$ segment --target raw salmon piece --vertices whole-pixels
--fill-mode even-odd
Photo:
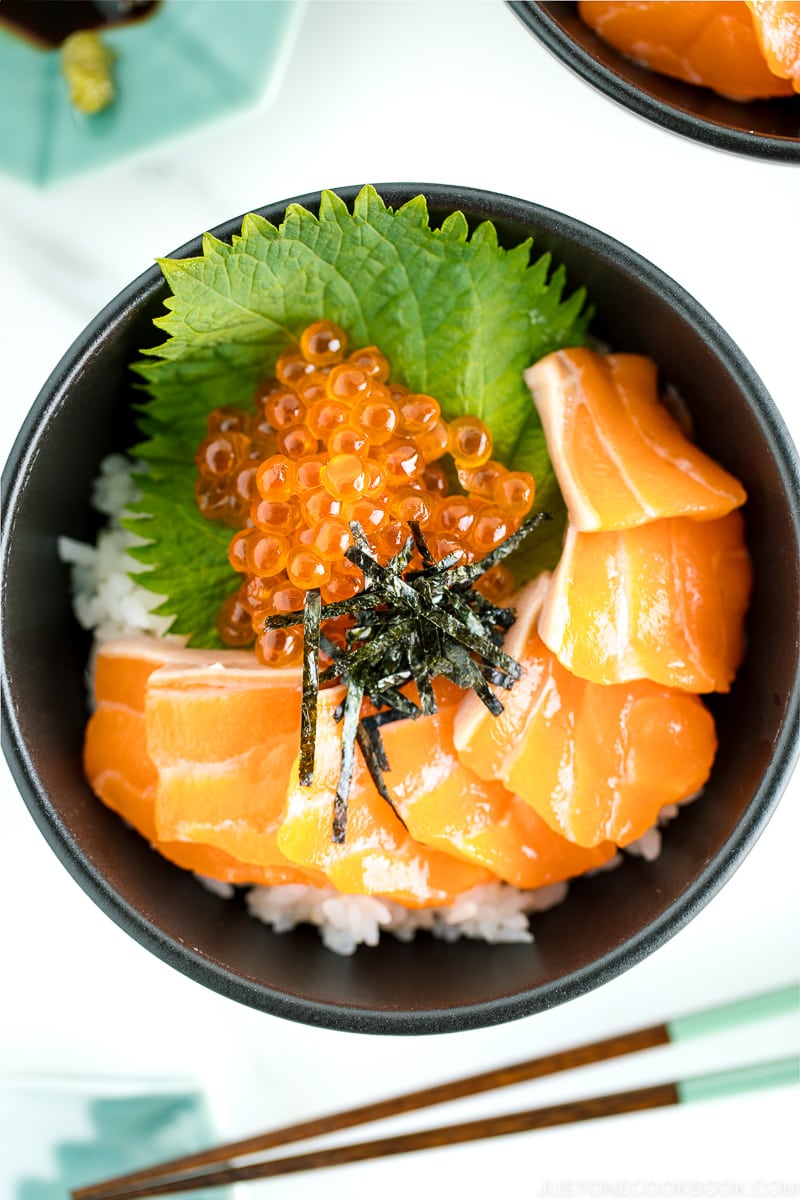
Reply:
[[[653,827],[663,807],[692,797],[708,779],[716,748],[713,720],[698,697],[644,681],[609,686],[590,683],[565,671],[534,629],[543,590],[540,584],[527,588],[521,599],[535,597],[519,627],[511,630],[526,646],[514,654],[523,667],[523,676],[507,696],[499,692],[506,709],[495,718],[470,694],[463,700],[455,719],[454,740],[460,760],[484,778],[499,779],[533,809],[554,832],[582,847],[597,847],[606,853],[608,843],[625,846]]]
[[[458,706],[453,704],[432,715],[387,725],[382,735],[390,767],[383,778],[412,836],[421,843],[484,866],[505,881],[523,889],[536,888],[555,883],[603,864],[616,853],[613,844],[590,850],[575,846],[551,831],[530,807],[509,792],[500,782],[483,780],[458,759],[453,739],[453,725]]]
[[[263,668],[251,656],[247,666],[213,664],[189,668],[166,666],[149,677],[145,706],[148,753],[159,773],[154,815],[158,841],[194,842],[214,847],[245,863],[266,867],[291,868],[277,845],[292,765],[299,750],[301,671]]]
[[[690,442],[658,399],[656,364],[646,357],[628,354],[601,355],[583,347],[552,352],[524,373],[544,429],[549,453],[575,531],[617,530],[632,527],[660,517],[690,516],[702,520],[719,518],[745,502],[746,493],[738,481]]]
[[[332,715],[343,693],[338,688],[321,693],[318,704],[316,750],[313,783],[308,787],[299,785],[296,763],[288,793],[284,819],[278,837],[278,846],[288,859],[304,870],[321,871],[341,893],[379,895],[412,907],[438,906],[452,902],[456,895],[497,878],[488,870],[416,841],[376,790],[358,751],[348,801],[348,816],[345,843],[337,844],[332,841],[333,806],[340,772],[341,728]]]
[[[579,15],[604,40],[628,57],[655,71],[697,85],[705,86],[730,99],[745,101],[791,94],[791,84],[773,74],[764,58],[747,5],[743,0],[640,0],[630,3],[623,0],[579,0]]]
[[[745,0],[750,11],[760,48],[769,69],[776,76],[790,81],[795,92],[800,92],[800,0]]]
[[[159,774],[147,751],[145,712],[145,697],[150,676],[168,663],[172,666],[183,663],[193,667],[209,659],[209,651],[192,650],[150,638],[128,638],[106,643],[99,648],[95,658],[93,681],[95,707],[85,733],[84,766],[88,781],[97,796],[145,837],[163,856],[182,867],[224,882],[268,885],[287,882],[307,882],[307,876],[292,867],[268,868],[241,862],[213,846],[157,840],[154,812]],[[253,657],[233,650],[215,656],[225,661],[253,662]]]
[[[100,646],[95,656],[92,682],[94,709],[87,725],[84,742],[84,771],[95,793],[150,841],[156,837],[153,817],[157,772],[146,752],[144,721],[145,694],[150,675],[170,661],[195,663],[208,660],[208,651],[187,650],[178,644],[142,637],[116,639]]]
[[[542,639],[570,672],[595,683],[612,684],[641,678],[693,692],[728,691],[744,652],[744,617],[749,599],[752,575],[741,513],[734,512],[718,520],[700,522],[677,517],[618,532],[579,533],[568,527],[562,554],[540,614],[539,629]]]

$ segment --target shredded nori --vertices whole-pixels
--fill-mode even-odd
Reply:
[[[342,723],[341,765],[333,811],[332,842],[345,842],[348,804],[357,743],[376,789],[400,819],[383,777],[390,769],[380,732],[383,724],[437,712],[432,680],[441,675],[465,690],[472,689],[495,716],[504,708],[490,685],[509,690],[521,676],[521,665],[502,650],[503,637],[516,618],[513,609],[497,606],[473,588],[477,579],[509,554],[550,515],[538,512],[492,552],[474,564],[458,565],[458,552],[434,562],[419,524],[410,522],[410,536],[385,567],[374,558],[361,525],[351,522],[352,544],[344,554],[364,573],[365,589],[350,600],[322,605],[318,589],[307,592],[304,611],[267,617],[265,629],[304,625],[303,683],[299,780],[302,787],[311,785],[314,768],[318,689],[321,684],[339,682],[348,690],[333,716]],[[344,615],[354,618],[341,649],[320,630],[321,622]],[[400,690],[412,682],[416,687],[418,704]],[[332,661],[319,673],[320,649]],[[423,567],[409,569],[415,550]],[[365,697],[374,711],[361,717]]]

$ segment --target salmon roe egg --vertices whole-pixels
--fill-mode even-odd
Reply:
[[[384,445],[393,435],[399,423],[399,411],[388,397],[383,398],[372,393],[358,400],[353,406],[352,419],[353,423],[362,428],[367,435],[372,446]]]
[[[517,516],[526,516],[533,506],[535,495],[535,485],[533,477],[528,472],[507,472],[498,479],[494,488],[494,500],[500,506],[507,509]]]
[[[342,500],[331,495],[326,487],[322,486],[305,494],[301,501],[301,509],[304,519],[309,525],[314,526],[327,517],[339,516],[342,510]]]
[[[416,442],[422,456],[428,464],[439,459],[448,451],[449,443],[448,428],[440,418],[436,423],[432,430],[417,435]]]
[[[435,534],[426,538],[429,551],[436,562],[440,562],[451,554],[458,554],[457,563],[470,561],[470,557],[464,544],[456,537],[443,534]]]
[[[443,533],[459,537],[465,537],[470,531],[475,523],[476,513],[474,505],[467,497],[451,496],[442,499],[437,506],[435,516],[435,524]]]
[[[326,441],[335,430],[346,422],[350,414],[347,406],[341,402],[333,401],[326,397],[314,403],[308,411],[307,422],[309,428],[315,437],[322,441]]]
[[[229,543],[227,553],[228,561],[235,571],[244,573],[248,570],[247,555],[247,547],[250,534],[250,530],[243,529],[234,534]]]
[[[310,324],[303,332],[300,339],[300,348],[307,361],[315,366],[325,366],[340,362],[346,350],[347,340],[345,333],[332,321],[320,320]]]
[[[258,498],[258,493],[256,480],[257,476],[257,465],[248,465],[238,470],[233,483],[233,496],[236,503],[247,509],[251,503]]]
[[[318,401],[323,400],[327,397],[327,372],[318,370],[300,378],[293,386],[297,394],[307,408]]]
[[[386,518],[387,512],[386,504],[379,498],[375,499],[367,497],[363,497],[346,505],[344,515],[347,521],[355,521],[359,523],[369,538],[376,529],[380,528]]]
[[[332,603],[343,600],[348,600],[363,590],[364,578],[359,569],[346,560],[331,569],[330,580],[321,588],[322,598],[325,603]]]
[[[326,385],[327,393],[330,399],[335,400],[352,401],[367,393],[369,386],[369,376],[361,368],[349,363],[341,363],[332,368],[327,378]]]
[[[305,591],[295,585],[291,584],[287,580],[285,584],[274,591],[272,597],[272,601],[275,612],[283,614],[302,610],[305,602]]]
[[[227,516],[233,509],[233,499],[224,483],[199,476],[194,485],[195,499],[202,516],[210,520],[225,520]]]
[[[515,585],[514,575],[504,563],[498,563],[485,572],[474,584],[475,588],[491,602],[497,604],[503,604],[513,593]]]
[[[276,363],[275,373],[279,381],[284,384],[293,384],[304,375],[309,374],[314,370],[313,364],[307,361],[299,345],[294,345],[289,347],[280,354]]]
[[[324,461],[321,457],[310,456],[299,459],[295,465],[295,485],[297,493],[300,496],[321,487],[321,473]]]
[[[416,443],[411,441],[393,441],[382,448],[381,460],[386,472],[387,483],[390,487],[403,485],[414,479],[421,473],[423,462],[420,451]]]
[[[341,454],[333,457],[322,469],[321,478],[324,487],[333,498],[346,501],[355,499],[365,493],[369,480],[362,461],[358,456],[351,454]]]
[[[425,490],[441,496],[449,493],[449,482],[446,471],[439,463],[426,463],[422,471],[420,478],[420,482]]]
[[[212,435],[218,433],[236,432],[248,435],[250,431],[250,425],[251,419],[250,414],[237,407],[231,406],[221,406],[210,413],[207,420],[207,434]]]
[[[358,367],[373,381],[384,382],[388,379],[390,372],[390,365],[387,359],[376,346],[368,346],[354,351],[349,355],[348,362]]]
[[[364,460],[364,466],[367,477],[367,486],[365,490],[365,495],[369,497],[373,498],[379,495],[385,490],[387,477],[386,472],[382,464],[376,459],[369,457]]]
[[[509,514],[499,507],[488,506],[479,513],[472,528],[470,540],[473,548],[479,556],[485,555],[502,543],[514,530],[515,526]]]
[[[343,558],[344,554],[351,542],[351,535],[349,527],[345,520],[335,517],[325,518],[314,528],[312,544],[314,549],[321,559],[326,562],[336,561]]]
[[[246,577],[237,594],[242,604],[249,612],[252,620],[256,620],[258,615],[265,614],[272,610],[272,597],[279,580],[284,578],[280,575],[274,577],[264,578],[251,574]]]
[[[251,451],[260,461],[277,453],[277,441],[275,432],[264,414],[254,418],[251,428]]]
[[[399,408],[401,416],[401,424],[404,431],[413,434],[429,432],[433,430],[440,418],[441,412],[439,403],[432,397],[424,394],[410,394],[400,399]]]
[[[288,539],[280,533],[263,533],[253,530],[248,533],[245,550],[247,568],[258,576],[265,577],[276,575],[286,567],[290,546]]]
[[[280,431],[277,436],[277,443],[280,451],[290,459],[298,459],[313,455],[319,448],[319,440],[306,425],[299,425]]]
[[[413,521],[419,524],[422,528],[426,527],[431,520],[433,512],[433,505],[430,497],[426,496],[424,492],[411,489],[402,489],[395,493],[390,502],[389,509],[391,516],[400,521],[406,523]]]
[[[393,557],[405,544],[410,535],[407,524],[399,521],[393,521],[382,525],[376,532],[374,536],[374,546],[378,556],[387,559]]]
[[[256,408],[263,411],[267,400],[274,391],[281,389],[284,385],[273,375],[260,383],[256,389],[253,399]]]
[[[286,534],[295,529],[300,522],[301,516],[298,502],[294,498],[287,501],[258,500],[251,506],[250,515],[253,524],[256,529],[263,532],[277,532]]]
[[[327,583],[330,577],[330,566],[313,549],[300,546],[291,550],[286,561],[286,570],[290,583],[301,589],[306,589],[318,588]]]
[[[220,638],[228,645],[238,647],[245,647],[253,643],[254,635],[250,613],[242,603],[238,591],[227,598],[223,603],[217,616],[216,625]]]
[[[342,454],[361,455],[369,449],[369,438],[362,428],[352,425],[344,424],[338,426],[330,435],[327,440],[327,447],[329,452],[334,455]]]
[[[302,424],[305,417],[305,406],[295,390],[289,387],[285,387],[273,393],[268,399],[264,408],[265,415],[273,429],[281,430]]]
[[[472,468],[460,468],[457,473],[459,482],[466,491],[476,496],[488,499],[494,498],[496,485],[502,476],[506,473],[506,469],[498,462],[491,460],[480,466]]]
[[[265,666],[276,668],[286,668],[299,665],[303,658],[303,636],[301,627],[291,627],[283,629],[267,629],[256,639],[255,650],[258,660]]]
[[[196,465],[200,474],[212,479],[221,479],[230,476],[245,459],[249,448],[249,438],[239,432],[218,433],[204,439],[199,448],[195,458]]]
[[[479,467],[491,459],[492,447],[492,437],[487,425],[477,417],[463,416],[455,419],[448,424],[448,446],[457,467]]]
[[[294,473],[291,461],[283,455],[275,455],[263,461],[257,470],[256,483],[258,493],[264,500],[288,500],[292,494],[294,481],[293,477]]]

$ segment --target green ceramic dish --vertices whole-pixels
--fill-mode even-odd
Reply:
[[[114,53],[113,72],[116,95],[110,106],[92,115],[82,114],[71,105],[58,48],[46,48],[0,22],[0,171],[42,186],[109,163],[256,102],[269,86],[277,87],[292,50],[305,4],[296,0],[271,0],[266,4],[246,0],[163,0],[146,17],[102,29],[102,41]]]

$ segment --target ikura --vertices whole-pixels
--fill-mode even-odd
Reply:
[[[358,522],[372,551],[383,565],[406,544],[411,520],[420,524],[434,560],[455,554],[460,562],[476,561],[514,532],[534,504],[534,478],[523,472],[509,471],[492,458],[492,435],[485,423],[475,416],[459,416],[448,422],[435,398],[392,380],[389,360],[376,345],[349,349],[346,333],[329,320],[313,321],[278,358],[273,375],[258,386],[252,412],[228,404],[209,414],[205,437],[197,452],[196,500],[203,517],[232,527],[227,559],[241,582],[221,607],[216,626],[221,640],[231,646],[253,646],[262,664],[282,668],[302,661],[302,629],[264,630],[268,616],[301,611],[308,589],[319,588],[324,603],[350,599],[364,588],[364,574],[344,556],[352,541],[351,522]],[[488,572],[483,586],[493,599],[506,599],[513,589],[513,577],[505,566]]]

